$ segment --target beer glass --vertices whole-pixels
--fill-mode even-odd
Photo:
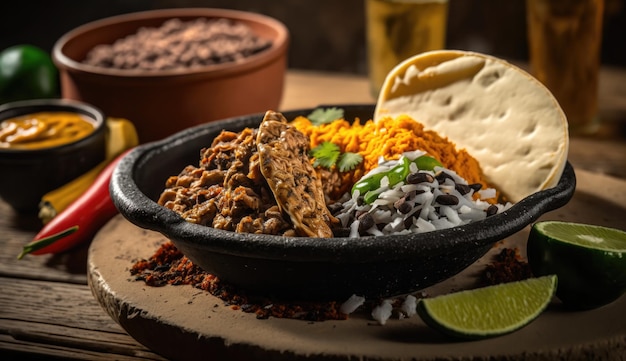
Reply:
[[[441,49],[445,48],[445,43],[448,7],[448,0],[366,0],[366,28],[368,71],[372,95],[377,96],[389,71],[402,61],[410,57],[426,51]]]
[[[604,0],[526,0],[528,34],[530,57],[530,72],[553,93],[567,116],[570,134],[594,133],[598,126],[598,84]]]

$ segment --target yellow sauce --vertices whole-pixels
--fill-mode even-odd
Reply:
[[[25,149],[36,149],[52,147],[70,143],[85,137],[93,132],[95,128],[95,124],[90,119],[83,115],[71,112],[38,112],[5,120],[0,123],[0,148]]]

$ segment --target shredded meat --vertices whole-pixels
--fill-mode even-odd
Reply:
[[[222,131],[213,141],[210,147],[201,149],[199,166],[188,165],[179,174],[168,179],[158,201],[162,205],[176,212],[189,222],[230,231],[290,236],[309,236],[332,237],[331,224],[336,221],[326,207],[322,185],[307,156],[309,144],[308,139],[294,128],[288,126],[282,114],[272,112],[272,117],[264,120],[262,130],[247,128],[240,132]]]
[[[259,128],[257,142],[261,163],[261,171],[265,177],[271,189],[280,208],[288,214],[298,234],[302,236],[319,237],[332,237],[333,235],[330,224],[339,222],[330,214],[326,206],[322,184],[308,158],[309,142],[308,138],[288,123],[284,116],[280,113],[268,111],[265,116]]]
[[[293,227],[280,213],[276,213],[276,203],[259,168],[259,158],[256,146],[256,129],[246,129],[239,133],[224,131],[214,139],[210,147],[201,150],[199,166],[190,165],[184,168],[179,175],[170,177],[167,181],[158,203],[178,213],[185,219],[190,222],[225,230],[280,235],[294,235]]]

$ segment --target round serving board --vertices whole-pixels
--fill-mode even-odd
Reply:
[[[511,334],[479,341],[464,341],[452,340],[427,327],[418,316],[403,319],[391,318],[383,325],[377,324],[366,311],[354,313],[348,320],[315,322],[287,319],[257,319],[255,315],[231,308],[209,293],[188,285],[151,287],[131,277],[129,270],[135,260],[150,257],[166,239],[160,234],[137,227],[118,215],[100,231],[90,247],[88,262],[89,283],[95,297],[110,316],[138,341],[154,351],[170,359],[255,360],[485,360],[502,359],[507,360],[560,359],[577,360],[621,358],[626,354],[626,296],[606,306],[591,311],[577,312],[563,310],[557,299],[531,324]],[[565,207],[546,214],[541,218],[589,223],[626,229],[626,182],[577,170],[577,190],[572,200]],[[529,232],[525,229],[495,246],[487,255],[456,276],[425,290],[429,296],[472,287],[485,266],[502,247],[518,247],[525,255],[525,242]]]

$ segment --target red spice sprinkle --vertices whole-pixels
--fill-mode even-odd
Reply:
[[[490,285],[518,281],[532,277],[532,272],[528,263],[523,260],[517,248],[503,248],[500,253],[495,256],[493,262],[487,265],[482,277],[482,282],[486,285]]]
[[[285,302],[257,296],[249,296],[237,290],[232,286],[224,284],[215,276],[204,271],[199,267],[195,265],[170,242],[166,242],[147,260],[143,259],[136,261],[130,269],[130,273],[138,280],[144,281],[146,285],[156,287],[168,285],[189,285],[208,292],[220,299],[233,310],[240,310],[247,313],[254,313],[258,319],[266,319],[270,317],[297,319],[311,321],[338,320],[345,320],[349,316],[339,311],[341,304],[335,301],[323,302]]]

